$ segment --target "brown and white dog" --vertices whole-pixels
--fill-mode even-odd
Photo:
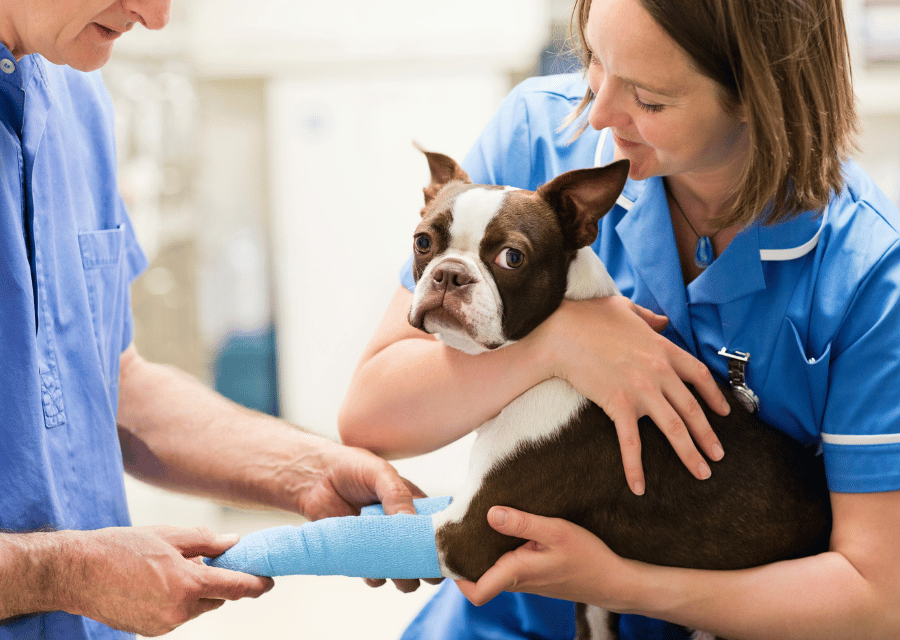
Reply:
[[[545,516],[564,518],[590,530],[621,556],[660,565],[709,569],[738,569],[826,551],[832,521],[821,459],[748,413],[723,386],[733,410],[725,419],[702,405],[727,454],[708,480],[698,481],[686,470],[662,433],[646,417],[639,423],[646,480],[645,496],[633,496],[626,483],[614,424],[604,412],[561,379],[550,379],[527,391],[477,430],[466,484],[448,509],[433,516],[442,573],[475,581],[501,556],[524,542],[493,531],[485,516],[492,505],[504,505]],[[628,161],[565,173],[534,192],[472,183],[455,161],[441,154],[425,152],[433,176],[414,238],[414,277],[417,282],[408,319],[413,326],[437,335],[448,345],[472,354],[500,348],[524,337],[548,317],[563,300],[618,295],[617,287],[590,246],[598,234],[598,220],[612,208],[627,179]],[[615,637],[612,623],[608,629],[592,629],[596,637]]]

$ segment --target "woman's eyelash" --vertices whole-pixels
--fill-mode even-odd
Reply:
[[[645,103],[639,99],[636,93],[632,93],[633,99],[638,107],[650,113],[660,113],[666,105]],[[594,56],[592,52],[588,51],[589,64],[594,65],[601,66],[599,61]]]
[[[658,104],[649,104],[641,101],[636,94],[633,96],[637,106],[642,109],[648,112],[653,113],[658,113],[664,109],[664,105]]]

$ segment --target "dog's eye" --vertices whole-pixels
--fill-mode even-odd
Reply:
[[[518,269],[524,262],[525,255],[519,250],[507,247],[500,252],[495,259],[494,263],[505,269]]]
[[[414,244],[415,248],[418,253],[425,254],[429,252],[432,247],[432,241],[428,236],[424,234],[420,234],[414,238]]]

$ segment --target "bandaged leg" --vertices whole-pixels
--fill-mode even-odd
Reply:
[[[416,515],[399,514],[387,517],[379,504],[364,508],[360,516],[329,518],[296,526],[283,526],[263,530],[247,535],[221,556],[207,561],[208,565],[263,576],[306,575],[339,575],[370,578],[441,578],[431,515],[449,506],[450,497],[415,499]]]

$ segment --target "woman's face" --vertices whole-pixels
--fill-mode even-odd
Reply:
[[[592,0],[585,36],[591,58],[588,74],[589,83],[595,97],[589,113],[589,123],[596,129],[610,128],[615,142],[615,159],[628,158],[631,162],[630,177],[636,180],[658,175],[688,174],[715,179],[738,175],[747,153],[747,135],[743,120],[722,108],[717,83],[694,69],[687,55],[653,19],[637,0]]]
[[[170,0],[11,0],[3,17],[3,42],[16,57],[37,52],[55,64],[65,64],[83,71],[91,71],[104,65],[110,57],[114,41],[139,22],[149,29],[160,29],[168,22]]]

